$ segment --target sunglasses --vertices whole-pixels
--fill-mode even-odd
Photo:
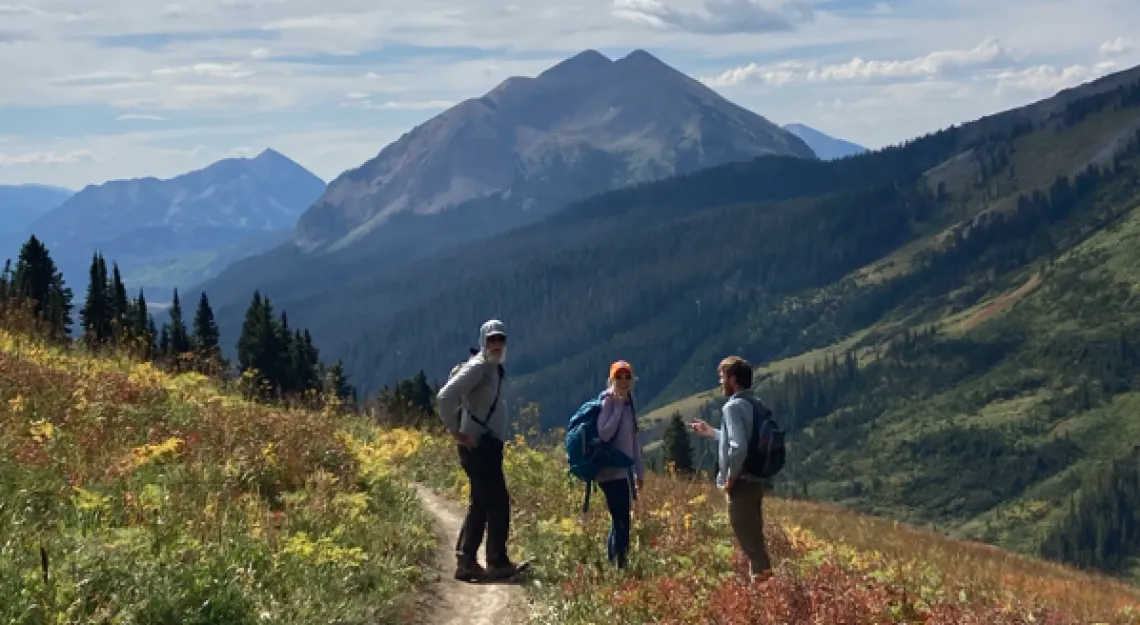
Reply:
[[[620,380],[627,380],[631,379],[632,376],[628,373],[627,373],[621,372],[623,373],[617,373],[614,377],[615,379]]]
[[[487,344],[505,344],[507,339],[505,335],[492,335],[487,338]]]

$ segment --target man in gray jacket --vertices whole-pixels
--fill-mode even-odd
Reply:
[[[508,429],[507,412],[500,399],[504,370],[502,363],[505,357],[507,336],[503,322],[490,319],[480,329],[480,350],[467,361],[453,370],[450,378],[438,393],[438,407],[443,424],[456,441],[461,464],[470,481],[470,498],[467,514],[456,543],[457,563],[455,578],[464,581],[495,580],[509,578],[520,570],[519,565],[509,561],[506,544],[510,527],[510,500],[503,469],[503,451]],[[486,552],[488,569],[484,570],[477,561],[477,553],[485,532],[487,539]]]
[[[725,491],[728,502],[729,519],[735,536],[750,561],[750,572],[753,580],[764,581],[772,576],[771,564],[764,537],[762,508],[764,488],[763,478],[749,473],[744,470],[754,423],[755,411],[765,412],[766,408],[751,388],[753,383],[751,365],[741,357],[731,356],[719,363],[718,372],[723,394],[729,398],[722,409],[721,427],[715,430],[702,420],[694,420],[690,427],[699,435],[717,440],[718,446],[718,465],[717,486]]]

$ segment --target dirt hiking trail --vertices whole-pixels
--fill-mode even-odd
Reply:
[[[417,493],[423,505],[435,517],[435,532],[438,542],[433,570],[427,574],[429,584],[418,600],[417,619],[413,622],[425,625],[447,625],[469,623],[473,625],[524,625],[528,620],[528,605],[523,587],[518,582],[488,583],[471,583],[455,580],[453,576],[456,561],[454,545],[464,517],[461,507],[445,500],[422,485],[415,485]],[[479,552],[480,563],[485,562],[484,549],[481,545]]]

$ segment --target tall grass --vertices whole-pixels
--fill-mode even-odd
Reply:
[[[0,330],[0,622],[20,624],[61,623],[390,623],[406,608],[402,599],[420,579],[423,562],[435,544],[429,518],[409,490],[380,467],[375,431],[337,413],[275,408],[242,401],[202,375],[191,373],[173,376],[130,358],[94,357]]]
[[[1005,624],[1020,623],[1140,623],[1140,592],[1117,582],[1004,552],[984,545],[957,542],[886,520],[870,518],[828,506],[778,499],[766,500],[768,541],[777,563],[777,576],[766,586],[748,584],[745,574],[747,564],[736,550],[727,518],[723,495],[706,483],[651,473],[635,506],[630,568],[620,572],[606,563],[605,540],[609,522],[602,493],[595,493],[586,519],[579,518],[583,486],[567,476],[562,451],[557,445],[533,448],[519,440],[507,445],[505,464],[513,505],[511,545],[516,557],[536,557],[532,576],[541,607],[536,620],[542,623],[967,623]],[[415,452],[404,455],[404,471],[461,501],[468,493],[450,441],[436,434],[410,431],[400,434],[403,439],[419,438]]]

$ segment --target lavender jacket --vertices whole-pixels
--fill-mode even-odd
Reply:
[[[644,465],[641,448],[635,427],[635,413],[629,402],[618,402],[610,393],[604,397],[597,424],[599,436],[603,441],[612,441],[615,446],[635,460],[634,469],[635,476],[641,480],[644,476]],[[618,467],[608,467],[600,471],[596,478],[598,482],[623,479],[628,477],[627,469]]]

